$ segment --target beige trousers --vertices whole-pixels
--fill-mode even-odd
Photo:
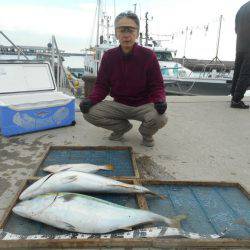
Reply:
[[[143,137],[150,137],[154,134],[167,123],[167,118],[165,114],[159,115],[154,108],[154,104],[152,103],[147,104],[136,107],[128,106],[117,102],[105,100],[95,105],[90,109],[88,113],[84,114],[83,115],[86,120],[97,127],[101,127],[105,129],[110,130],[114,132],[118,132],[127,131],[130,126],[129,120],[136,120],[142,122],[139,128],[139,131]]]

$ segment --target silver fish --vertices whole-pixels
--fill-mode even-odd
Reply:
[[[26,189],[22,192],[19,198],[21,200],[28,199],[37,195],[49,193],[54,192],[61,192],[100,193],[146,193],[155,195],[163,197],[154,193],[148,189],[142,186],[128,184],[105,177],[99,175],[74,171],[64,171],[48,175],[40,179],[31,185]]]
[[[13,212],[23,217],[37,221],[62,229],[74,232],[87,233],[106,233],[121,229],[127,230],[136,225],[155,222],[163,222],[174,227],[176,227],[180,221],[185,218],[185,216],[181,216],[171,219],[145,210],[130,208],[85,195],[70,193],[50,193],[52,194],[40,195],[28,200],[21,201],[13,208]]]
[[[99,170],[108,170],[112,171],[114,170],[114,166],[110,164],[106,165],[100,165],[102,166],[92,164],[84,163],[81,163],[77,164],[60,164],[50,165],[44,168],[43,170],[47,172],[54,173],[58,172],[63,171],[69,170],[82,172],[89,173],[95,173]]]

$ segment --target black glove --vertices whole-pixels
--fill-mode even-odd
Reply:
[[[79,105],[80,109],[82,113],[88,113],[90,108],[93,106],[93,105],[90,99],[88,99],[86,98],[82,100]]]
[[[154,107],[156,110],[160,115],[164,114],[167,108],[167,103],[165,102],[156,102],[158,103],[154,103]]]

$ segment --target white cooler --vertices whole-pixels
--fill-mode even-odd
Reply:
[[[24,62],[20,63],[15,62],[0,62],[0,124],[1,134],[5,136],[9,136],[58,127],[71,125],[75,125],[75,98],[57,91],[55,83],[49,63]]]

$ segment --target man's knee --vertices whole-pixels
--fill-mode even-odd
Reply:
[[[163,115],[159,115],[156,119],[157,119],[156,122],[157,126],[159,129],[163,127],[167,124],[168,120],[168,118],[164,113]]]
[[[154,127],[158,129],[162,128],[163,127],[167,124],[168,119],[166,115],[165,114],[161,115],[160,115],[156,112],[152,112],[147,118],[145,121],[148,126],[150,127]]]
[[[100,113],[99,115],[96,109],[96,106],[92,106],[94,107],[91,107],[88,113],[83,113],[83,118],[90,123],[94,125],[98,125],[100,122],[100,121],[104,119],[103,113],[100,117]]]

